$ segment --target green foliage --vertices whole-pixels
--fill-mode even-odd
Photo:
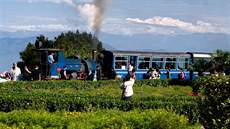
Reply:
[[[211,69],[211,67],[206,67],[209,66],[210,62],[209,64],[210,60],[199,59],[201,60],[196,60],[196,61],[193,65],[194,70],[197,71],[201,70],[202,69],[205,71],[210,71]]]
[[[230,76],[224,76],[220,74],[216,74],[206,78],[202,78],[198,80],[197,80],[196,84],[200,86],[200,90],[204,96],[200,101],[201,101],[199,105],[200,111],[201,112],[202,124],[206,127],[204,128],[222,129],[226,129],[230,127],[230,80]]]
[[[54,45],[53,41],[48,39],[48,37],[43,36],[45,35],[41,35],[37,37],[35,43],[35,47],[38,48],[53,48],[54,46]]]
[[[0,127],[7,127],[30,128],[53,128],[84,129],[93,128],[100,129],[104,128],[127,129],[127,128],[138,129],[142,128],[145,129],[153,128],[160,129],[187,129],[195,127],[188,123],[188,119],[183,115],[179,115],[172,111],[167,111],[163,109],[151,110],[135,110],[127,112],[123,112],[118,110],[100,110],[88,112],[67,112],[59,111],[54,113],[50,113],[45,111],[24,110],[14,111],[6,113],[1,112],[0,115]]]
[[[229,70],[230,68],[230,52],[228,51],[216,50],[216,51],[213,55],[211,60],[210,63],[211,68],[214,68],[218,70]]]
[[[40,53],[36,51],[34,51],[34,44],[31,43],[27,44],[27,45],[26,49],[22,52],[20,52],[20,56],[23,61],[27,64],[30,64],[31,66],[35,66],[34,65],[39,63],[40,59]]]
[[[63,33],[56,38],[55,44],[55,48],[57,48],[62,49],[62,50],[65,55],[65,56],[69,56],[78,54],[82,56],[84,58],[91,58],[92,56],[92,50],[94,49],[98,51],[98,52],[102,50],[102,43],[96,38],[98,37],[93,37],[92,34],[89,34],[85,32],[81,33],[78,32],[80,31],[76,31],[76,33],[72,32],[68,31],[70,32],[64,33]]]

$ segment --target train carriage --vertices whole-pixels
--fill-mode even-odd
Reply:
[[[193,75],[193,71],[189,69],[189,65],[194,63],[194,57],[198,56],[199,54],[202,58],[202,55],[198,53],[194,54],[190,52],[151,52],[129,51],[119,51],[115,50],[113,51],[102,51],[101,53],[103,58],[101,62],[103,62],[102,67],[102,72],[103,70],[105,76],[109,76],[111,70],[109,69],[113,68],[116,72],[118,76],[119,75],[123,78],[128,72],[128,65],[130,64],[134,67],[136,68],[136,79],[142,79],[146,78],[147,73],[150,68],[154,67],[160,70],[161,74],[161,78],[166,78],[166,68],[170,68],[170,71],[172,75],[171,77],[174,78],[178,78],[178,74],[180,73],[180,69],[184,69],[184,72],[186,76],[186,79],[194,79],[196,75]],[[209,58],[208,54],[203,55],[203,56],[207,56],[207,58]]]

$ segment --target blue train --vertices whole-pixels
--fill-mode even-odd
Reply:
[[[161,73],[162,73],[160,78],[166,78],[166,68],[170,68],[170,71],[172,75],[171,77],[173,78],[177,78],[181,68],[184,69],[184,72],[186,76],[186,79],[196,79],[198,72],[191,69],[190,65],[195,63],[195,61],[202,59],[206,60],[211,58],[211,53],[203,53],[181,52],[151,52],[129,51],[120,51],[114,50],[116,51],[102,51],[101,54],[101,59],[99,58],[100,63],[102,67],[102,71],[105,76],[109,77],[111,74],[111,67],[112,69],[113,67],[117,74],[121,76],[122,79],[128,72],[127,70],[130,63],[135,69],[136,67],[136,79],[142,79],[146,78],[146,74],[150,68],[154,67],[159,69]],[[210,74],[207,71],[206,74]]]
[[[89,72],[89,70],[100,72],[100,79],[104,80],[111,79],[111,75],[112,73],[111,68],[113,68],[117,75],[118,75],[123,79],[128,72],[128,66],[131,65],[136,69],[136,79],[140,80],[146,78],[146,74],[150,68],[154,67],[159,69],[162,74],[160,78],[166,78],[166,68],[170,68],[170,71],[172,75],[171,78],[177,78],[181,68],[183,69],[187,79],[196,79],[198,72],[190,69],[191,64],[194,64],[196,60],[203,59],[211,59],[211,53],[204,53],[182,52],[152,52],[130,51],[123,51],[115,50],[111,51],[105,50],[99,53],[96,61],[94,54],[93,59],[81,59],[77,56],[65,57],[60,50],[56,49],[49,50],[45,49],[46,53],[46,57],[48,56],[48,52],[55,52],[55,62],[51,69],[51,78],[58,78],[59,73],[63,66],[67,66],[69,73],[75,71],[81,71],[87,75]],[[43,68],[43,72],[47,68],[45,63]],[[100,71],[97,70],[97,67],[100,68]],[[208,72],[205,74],[209,74]]]

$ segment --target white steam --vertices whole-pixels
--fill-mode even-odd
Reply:
[[[88,4],[80,5],[79,4],[78,9],[81,14],[82,18],[88,19],[87,20],[89,24],[89,28],[92,32],[93,30],[96,36],[97,35],[100,33],[101,25],[101,24],[103,20],[103,15],[105,8],[105,0],[93,0],[93,4]]]

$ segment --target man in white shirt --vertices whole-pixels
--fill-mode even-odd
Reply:
[[[18,68],[16,63],[13,63],[13,66],[11,70],[11,75],[13,79],[11,80],[15,81],[19,80],[19,76],[21,75],[21,71],[19,67]]]
[[[120,87],[122,90],[122,99],[128,101],[130,101],[132,98],[133,92],[133,88],[132,88],[134,84],[135,80],[132,78],[131,77],[128,73],[125,77],[123,82]]]

